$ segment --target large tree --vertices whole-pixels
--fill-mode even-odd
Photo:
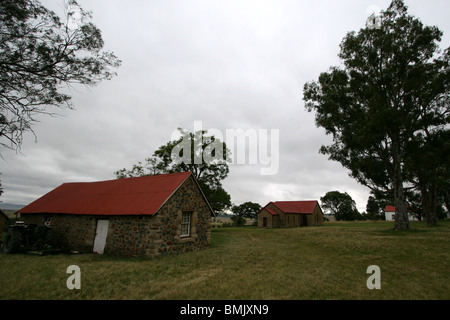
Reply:
[[[33,132],[32,126],[37,121],[35,116],[43,114],[50,115],[56,112],[49,107],[64,107],[73,108],[67,88],[73,84],[96,85],[102,80],[112,78],[115,74],[111,69],[120,65],[120,61],[113,53],[102,50],[104,45],[100,30],[90,21],[92,15],[81,8],[75,0],[69,0],[66,4],[66,16],[63,20],[55,13],[45,7],[37,0],[1,0],[0,6],[0,146],[10,148],[19,148],[23,139],[23,133],[27,131]]]
[[[423,134],[419,134],[414,137],[408,147],[407,152],[407,157],[405,163],[407,178],[421,194],[421,206],[428,225],[437,225],[437,219],[438,198],[440,194],[448,193],[450,188],[450,130],[441,130],[443,131],[431,132],[427,131]]]
[[[307,110],[316,112],[316,124],[326,129],[326,133],[333,136],[333,145],[323,146],[320,151],[350,170],[350,175],[375,192],[392,192],[396,208],[395,229],[409,229],[409,223],[405,200],[405,180],[404,164],[408,145],[415,136],[425,130],[439,131],[449,123],[449,85],[450,81],[449,48],[441,53],[438,45],[443,33],[436,27],[424,26],[421,21],[407,13],[407,8],[401,0],[394,0],[386,11],[382,11],[375,27],[371,25],[356,32],[349,32],[341,43],[339,56],[343,62],[343,67],[334,67],[328,72],[322,73],[317,81],[306,83],[304,87],[304,98]]]
[[[356,203],[348,193],[342,193],[338,191],[330,191],[320,198],[322,208],[329,213],[334,215],[337,221],[351,221],[360,219],[360,214],[356,207]]]
[[[258,212],[261,210],[261,206],[257,203],[251,202],[248,201],[239,205],[233,205],[231,208],[232,213],[233,211],[234,217],[235,226],[239,226],[240,225],[240,221],[242,221],[242,218],[257,219]]]
[[[382,218],[382,210],[378,202],[375,197],[371,196],[369,196],[366,206],[366,215],[368,219],[373,220],[377,220]]]
[[[146,159],[145,163],[139,162],[130,169],[121,169],[115,172],[116,178],[134,177],[159,174],[191,171],[199,183],[205,195],[212,207],[216,212],[223,212],[231,206],[231,200],[230,195],[223,189],[222,182],[229,174],[228,161],[230,152],[227,148],[225,143],[218,139],[213,135],[209,135],[207,130],[202,130],[192,133],[184,129],[179,128],[180,137],[169,142],[161,146],[154,152],[153,156]]]

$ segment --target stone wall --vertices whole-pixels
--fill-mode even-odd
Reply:
[[[323,225],[323,213],[319,205],[317,204],[315,208],[311,217],[311,225]]]
[[[61,248],[75,250],[83,252],[92,252],[95,238],[97,220],[109,220],[109,224],[104,253],[112,255],[129,256],[138,256],[143,255],[154,256],[162,254],[169,254],[178,253],[206,248],[210,245],[211,212],[195,182],[191,176],[184,182],[155,215],[123,216],[92,216],[61,214],[51,215],[56,241],[55,245]],[[183,211],[191,212],[190,236],[186,237],[181,237],[181,219]],[[49,215],[41,214],[27,214],[22,216],[26,222],[41,225]]]
[[[264,208],[269,208],[278,213],[278,215],[273,215],[264,209],[258,214],[258,225],[259,227],[263,227],[264,219],[265,217],[267,221],[267,228],[272,228],[285,227],[284,221],[285,215],[285,214],[274,205],[270,203]]]
[[[50,216],[52,219],[52,226],[54,233],[54,246],[63,249],[69,249],[84,252],[92,252],[96,229],[97,217],[85,215],[59,214],[23,214],[21,219],[28,223],[33,223],[39,226],[43,224]]]
[[[258,215],[258,227],[272,228],[276,228],[279,227],[279,216],[274,216],[267,211],[263,209]],[[266,221],[265,226],[264,225],[264,220]]]
[[[189,178],[169,200],[158,213],[158,217],[161,219],[160,228],[161,236],[158,248],[154,248],[160,253],[167,253],[191,251],[208,247],[210,243],[211,232],[211,211],[207,203],[204,199],[192,177]],[[191,225],[189,237],[181,237],[181,220],[183,212],[191,212]]]

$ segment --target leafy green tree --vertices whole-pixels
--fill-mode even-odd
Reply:
[[[120,61],[112,52],[102,51],[104,43],[99,29],[90,21],[92,14],[83,10],[74,0],[67,1],[67,15],[64,21],[53,12],[47,9],[37,0],[1,0],[0,6],[0,146],[8,148],[19,148],[23,139],[23,133],[27,131],[33,132],[32,125],[37,121],[35,117],[39,115],[50,115],[54,114],[48,107],[65,107],[72,108],[71,98],[63,88],[76,84],[80,84],[93,86],[105,79],[110,79],[116,74],[111,69],[120,65]]]
[[[407,149],[407,155],[405,163],[408,180],[420,191],[421,197],[421,206],[428,225],[437,225],[438,196],[450,188],[450,171],[449,167],[450,159],[450,130],[440,130],[438,131],[426,131],[424,134],[420,133],[413,137]]]
[[[225,179],[229,172],[228,162],[230,152],[227,148],[225,143],[221,141],[212,135],[208,135],[207,130],[203,130],[192,133],[182,129],[178,129],[181,136],[178,140],[171,141],[164,145],[154,152],[154,157],[158,158],[158,163],[154,165],[161,170],[168,173],[175,172],[192,171],[198,181],[208,185],[210,188],[214,189],[221,186],[221,181]]]
[[[349,194],[336,191],[330,191],[320,198],[322,208],[329,213],[334,215],[337,221],[343,220],[346,221],[351,221],[360,219],[361,217],[356,207],[356,204]]]
[[[229,172],[228,164],[229,160],[229,152],[225,143],[216,138],[212,135],[208,135],[207,131],[203,130],[192,133],[179,128],[180,138],[170,141],[164,145],[160,146],[154,153],[152,157],[147,158],[144,164],[140,162],[128,170],[124,168],[115,172],[116,178],[134,177],[167,173],[171,173],[191,171],[200,185],[205,195],[213,209],[217,212],[222,212],[231,207],[231,200],[230,196],[224,189],[221,182],[226,178]]]
[[[203,192],[208,200],[208,201],[215,212],[224,212],[231,207],[231,196],[226,191],[221,184],[214,187],[211,187],[207,184],[203,182],[199,182]]]
[[[247,220],[241,216],[239,215],[233,215],[231,218],[232,221],[235,227],[245,226],[244,225],[246,224]]]
[[[234,221],[236,226],[239,226],[242,222],[243,220],[245,224],[245,218],[253,219],[257,219],[257,215],[260,210],[261,210],[261,206],[257,203],[251,202],[246,202],[239,205],[233,205],[230,210],[234,213],[233,220]]]
[[[128,177],[134,177],[154,175],[165,173],[164,169],[160,167],[157,157],[153,156],[145,159],[145,163],[139,162],[133,165],[131,169],[127,170],[128,169],[123,168],[115,172],[114,173],[117,179],[120,179]]]
[[[333,136],[333,145],[321,147],[321,153],[328,155],[330,160],[338,161],[349,170],[352,177],[375,192],[393,193],[396,210],[395,229],[409,229],[409,222],[406,208],[404,164],[408,145],[415,135],[426,130],[439,130],[448,125],[450,115],[448,106],[449,96],[450,70],[449,66],[450,50],[446,49],[441,55],[438,44],[441,40],[442,32],[436,27],[423,26],[421,20],[407,14],[407,8],[401,0],[394,0],[386,11],[382,11],[379,17],[379,27],[366,27],[357,32],[349,32],[341,43],[339,56],[343,62],[343,68],[334,67],[329,71],[321,74],[317,82],[313,81],[305,84],[304,89],[305,108],[309,111],[315,111],[317,124]]]
[[[376,220],[381,219],[381,209],[378,202],[376,201],[375,197],[371,196],[369,196],[366,207],[366,214],[369,220]]]

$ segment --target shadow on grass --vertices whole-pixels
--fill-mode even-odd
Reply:
[[[379,230],[376,232],[378,235],[385,236],[405,236],[414,235],[422,233],[426,233],[432,230],[419,229],[413,228],[412,229],[406,230],[397,230],[391,229]]]
[[[380,230],[379,233],[383,235],[396,236],[405,236],[433,232],[447,232],[450,228],[449,220],[440,220],[437,225],[431,226],[432,225],[427,225],[425,221],[410,221],[410,229],[406,230],[393,230],[395,229]]]

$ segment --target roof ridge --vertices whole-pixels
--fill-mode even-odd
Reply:
[[[293,203],[296,202],[319,202],[316,200],[283,200],[279,201],[272,201],[272,203],[289,202]]]
[[[189,177],[193,175],[191,171],[166,174],[100,181],[86,182],[73,182],[65,183],[47,193],[18,211],[25,214],[30,213],[61,213],[84,214],[111,215],[126,215],[145,214],[152,215],[156,213],[161,207],[179,188]]]
[[[152,175],[148,175],[132,177],[128,177],[112,179],[93,181],[81,181],[77,182],[77,181],[61,183],[64,184],[79,184],[100,183],[105,182],[122,181],[132,179],[138,179],[154,177],[163,176],[176,175],[180,175],[184,174],[188,175],[192,173],[192,171],[187,171],[183,172],[165,173],[163,173]]]
[[[315,205],[319,204],[317,200],[293,200],[289,201],[280,201],[270,202],[272,203],[280,210],[285,213],[301,213],[305,214],[312,213],[312,211],[308,210],[303,207],[303,208],[299,207],[298,205],[309,203],[314,203]],[[288,209],[286,205],[290,206]]]

